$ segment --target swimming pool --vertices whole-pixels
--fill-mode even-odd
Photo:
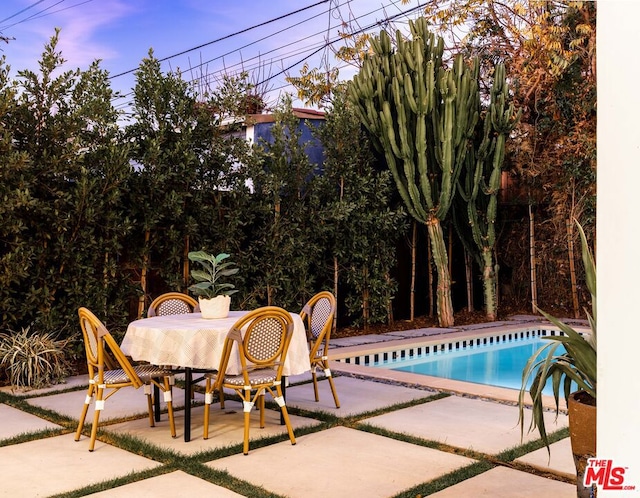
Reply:
[[[450,351],[438,351],[427,354],[417,355],[410,359],[389,359],[385,361],[374,362],[373,366],[425,375],[440,377],[462,381],[515,389],[520,389],[522,381],[522,372],[529,358],[541,347],[550,341],[538,337],[531,337],[522,339],[513,339],[502,343],[473,345]],[[553,395],[552,387],[549,383],[544,390],[544,394]],[[561,346],[557,349],[557,354],[562,354],[566,350]],[[527,387],[532,383],[530,378]]]
[[[330,357],[332,361],[332,370],[342,375],[363,376],[387,382],[398,382],[446,392],[483,397],[508,402],[517,402],[523,368],[527,360],[540,345],[547,343],[542,337],[563,334],[551,324],[520,323],[511,325],[491,325],[476,327],[471,330],[451,330],[440,332],[429,331],[419,337],[416,330],[412,336],[403,336],[399,332],[397,338],[364,344],[357,344],[332,350]],[[515,345],[525,346],[518,355],[525,361],[511,366],[511,374],[499,373],[500,383],[482,378],[485,372],[495,370],[497,364],[513,363],[511,348]],[[418,363],[437,363],[439,368],[428,373],[416,373]],[[465,376],[447,377],[447,371],[463,372]],[[588,328],[577,324],[576,329],[584,333],[588,333]],[[496,359],[497,354],[506,354],[504,361]],[[464,361],[467,366],[453,366]],[[549,407],[554,398],[549,396]],[[407,369],[395,370],[396,366]],[[470,378],[467,372],[473,372]]]

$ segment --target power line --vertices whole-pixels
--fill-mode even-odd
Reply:
[[[298,65],[339,41],[343,40],[343,36],[336,36],[335,38],[318,43],[314,43],[309,47],[299,50],[292,51],[278,58],[282,63],[286,59],[305,52],[311,49],[311,52],[305,54],[302,58],[291,64],[277,73],[269,76],[256,84],[256,86],[262,85],[279,76],[289,71]],[[392,15],[387,15],[382,19],[360,28],[351,32],[352,36],[366,32],[374,28],[387,24],[424,7],[424,5],[418,5]],[[240,66],[242,70],[246,70],[245,62],[261,58],[266,54],[264,53],[206,75],[206,81],[210,81],[216,74],[227,72],[231,68]],[[277,51],[323,33],[325,30],[294,41],[271,50],[265,53],[268,54]],[[203,66],[205,64],[240,50],[236,49],[205,62],[199,64],[190,69]],[[380,10],[384,10],[385,6],[358,16],[353,20],[365,18]],[[285,28],[260,39],[260,41],[283,32],[289,28]],[[187,81],[193,83],[198,80],[202,80],[202,76]],[[129,92],[119,97],[126,98],[133,93]],[[397,2],[391,2],[388,6],[397,5]],[[317,14],[303,22],[316,18]],[[253,42],[240,48],[244,48],[257,42]],[[341,5],[345,5],[353,0],[349,0]],[[259,67],[262,63],[258,63],[255,67]],[[119,106],[127,106],[124,102]]]
[[[49,15],[53,13],[61,11],[67,9],[59,9],[58,11],[50,12],[46,14],[40,15],[41,14],[64,2],[65,0],[59,0],[59,1],[35,13],[30,16],[25,18],[10,25],[6,26],[0,27],[1,30],[5,30],[12,27],[25,22],[31,20]],[[75,5],[68,8],[70,8],[78,5]],[[86,1],[82,3],[87,3]],[[89,0],[87,1],[93,1]]]
[[[32,4],[22,9],[16,13],[4,19],[0,20],[0,23],[2,23],[17,16],[26,11],[45,1],[46,0],[38,0]]]
[[[316,3],[288,13],[278,17],[269,20],[259,24],[254,25],[239,31],[211,41],[197,46],[158,60],[159,63],[170,59],[193,51],[238,35],[263,26],[309,9],[327,2],[331,0],[322,0]],[[137,70],[137,66],[136,68],[125,71],[109,77],[111,79],[131,73]]]
[[[340,35],[332,40],[328,40],[323,46],[306,56],[302,59],[284,69],[275,75],[272,75],[256,84],[256,86],[260,86],[274,78],[285,73],[294,67],[302,63],[306,60],[322,50],[323,49],[343,39]],[[404,16],[416,10],[423,8],[421,4],[394,15],[386,17],[385,19],[376,22],[364,28],[362,28],[351,33],[352,36],[366,32],[375,27],[388,23],[396,18]]]
[[[95,0],[85,0],[80,2],[51,12],[47,12],[46,14],[38,15],[36,14],[33,16],[17,23],[18,24],[26,21],[27,20],[38,19],[57,13],[77,7],[91,2]],[[43,12],[45,11],[40,11]]]
[[[230,68],[240,66],[242,70],[246,70],[245,62],[257,59],[262,59],[265,55],[279,51],[286,47],[295,45],[305,40],[311,39],[323,34],[324,30],[309,35],[286,44],[237,63],[230,66],[225,66],[224,68],[207,75],[207,79],[211,76],[215,77],[216,74],[228,72]],[[255,41],[216,57],[189,68],[192,70],[236,52],[242,49],[280,34],[294,26],[297,26],[311,20],[331,12],[330,10],[311,17],[300,22],[259,39]],[[323,47],[328,47],[331,45],[326,43],[330,37],[326,36],[324,41],[313,43],[311,46],[287,53],[275,58],[282,62],[286,59],[302,53],[308,50],[314,50],[319,47],[318,43]],[[365,18],[381,10],[384,11],[385,6],[360,15],[353,20],[356,21],[361,18]],[[341,7],[352,2],[352,0],[348,0],[343,3],[336,6]],[[259,67],[262,63],[258,63],[255,67]],[[202,78],[194,78],[191,82]],[[388,5],[395,5],[393,2]],[[272,63],[274,58],[271,58]]]
[[[189,68],[191,70],[198,68],[229,55],[278,35],[283,33],[288,30],[303,24],[325,14],[330,11],[325,11],[315,15],[265,36],[232,50],[196,65]],[[283,48],[317,36],[320,33],[315,33],[289,43],[280,47],[275,48],[261,54],[263,55],[278,51]],[[342,6],[349,3],[354,0],[347,0]],[[257,56],[248,60],[252,60],[261,56]]]

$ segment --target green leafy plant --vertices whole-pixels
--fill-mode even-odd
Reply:
[[[594,406],[596,402],[597,374],[596,302],[596,269],[593,256],[589,248],[583,228],[576,222],[580,233],[582,246],[582,258],[585,269],[587,286],[591,294],[592,312],[587,314],[590,331],[584,335],[544,311],[539,310],[545,317],[562,331],[564,335],[544,337],[552,342],[541,347],[530,357],[523,371],[519,400],[519,421],[522,433],[524,429],[524,414],[526,387],[528,381],[533,375],[533,381],[528,391],[532,401],[532,418],[529,432],[537,428],[544,443],[549,447],[549,443],[544,422],[543,391],[549,379],[552,383],[557,415],[559,408],[561,387],[567,404],[571,393],[581,389]],[[559,346],[564,346],[565,352],[558,354]]]
[[[65,349],[70,339],[59,340],[49,333],[31,333],[29,326],[16,333],[0,333],[0,367],[6,369],[11,385],[20,388],[42,388],[61,381],[68,375],[71,369],[70,364],[65,353]]]
[[[220,295],[225,296],[230,296],[238,291],[233,284],[226,282],[221,282],[224,278],[235,275],[239,272],[239,268],[234,268],[234,263],[228,261],[222,262],[231,256],[225,253],[221,253],[215,256],[203,251],[189,252],[188,256],[189,260],[202,264],[203,270],[191,270],[191,276],[197,283],[190,286],[189,290],[197,296],[201,296],[205,298],[213,298]]]

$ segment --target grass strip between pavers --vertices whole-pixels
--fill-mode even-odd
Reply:
[[[296,437],[340,426],[371,433],[417,445],[472,458],[476,462],[427,482],[420,484],[400,493],[392,498],[414,498],[431,494],[478,475],[500,465],[558,480],[567,480],[557,476],[551,476],[513,460],[545,446],[540,439],[504,451],[497,455],[489,455],[379,428],[359,421],[372,417],[448,397],[448,393],[436,393],[428,396],[355,415],[340,417],[323,411],[315,412],[288,406],[289,413],[321,421],[319,425],[296,428]],[[72,498],[84,496],[179,470],[209,482],[229,489],[244,496],[259,498],[282,498],[281,496],[230,475],[226,472],[210,468],[204,463],[240,453],[244,444],[240,443],[187,456],[154,445],[127,434],[109,433],[108,426],[123,420],[114,420],[99,428],[98,439],[103,442],[163,464],[158,467],[94,484],[69,492],[58,494],[51,498]],[[0,392],[0,402],[62,426],[63,429],[38,431],[0,440],[0,447],[68,433],[74,431],[78,420],[27,403],[28,396],[16,396]],[[252,449],[271,445],[288,439],[288,433],[250,441]],[[549,439],[551,443],[567,437],[569,430],[565,428],[550,434]],[[90,430],[87,424],[85,431]]]

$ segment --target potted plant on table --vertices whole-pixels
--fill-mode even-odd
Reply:
[[[223,280],[238,273],[239,269],[234,267],[234,263],[225,260],[231,256],[225,253],[214,255],[202,251],[188,252],[188,259],[202,265],[202,270],[191,270],[191,276],[197,282],[190,286],[189,290],[198,297],[203,318],[223,318],[228,315],[230,307],[230,296],[238,291],[232,283],[227,282]]]
[[[543,337],[551,341],[537,350],[528,361],[523,371],[522,382],[519,397],[519,421],[522,432],[524,428],[524,414],[526,385],[532,376],[533,381],[528,390],[532,404],[532,417],[529,432],[537,428],[543,441],[549,451],[549,443],[544,422],[543,391],[549,379],[552,383],[556,414],[560,411],[560,393],[561,387],[568,409],[570,438],[577,474],[577,497],[591,497],[590,489],[584,486],[584,474],[589,458],[596,458],[596,403],[597,369],[596,306],[596,266],[582,227],[576,222],[581,236],[582,258],[585,269],[587,286],[591,294],[592,312],[587,314],[590,330],[584,335],[552,316],[539,309],[545,317],[562,331],[565,335]],[[564,345],[564,351],[558,349]]]

